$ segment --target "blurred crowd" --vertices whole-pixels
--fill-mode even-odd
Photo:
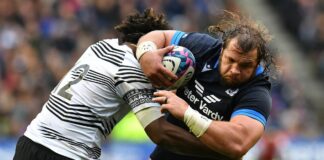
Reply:
[[[285,27],[296,39],[301,47],[300,47],[303,51],[307,57],[311,58],[314,63],[314,69],[318,77],[323,81],[324,79],[324,0],[268,0],[269,3],[279,15],[280,19],[283,23]]]
[[[116,38],[116,32],[112,29],[129,13],[149,7],[153,8],[158,12],[164,12],[173,27],[184,31],[206,31],[207,26],[214,23],[217,16],[224,9],[232,11],[238,11],[238,7],[233,0],[216,0],[212,1],[206,0],[0,0],[0,137],[19,136],[25,131],[26,127],[41,109],[42,105],[47,99],[50,92],[88,46],[96,41],[106,38]],[[276,80],[273,90],[273,105],[267,131],[271,135],[279,132],[288,135],[316,135],[318,131],[316,124],[316,117],[311,116],[314,111],[310,102],[306,99],[297,79],[286,64],[282,69],[282,76]],[[283,20],[294,20],[294,24],[287,22],[289,28],[299,39],[301,43],[315,59],[321,73],[324,74],[324,50],[323,46],[324,40],[324,13],[318,6],[316,0],[283,0],[287,3],[295,3],[296,11],[303,16],[292,15],[299,18],[283,17]],[[273,4],[280,5],[279,0],[272,0]],[[289,13],[284,15],[291,16]]]

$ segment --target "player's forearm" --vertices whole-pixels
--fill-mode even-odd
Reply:
[[[222,155],[211,149],[205,145],[194,136],[187,131],[179,127],[173,125],[166,121],[165,119],[161,118],[161,119],[154,122],[155,124],[147,126],[145,129],[152,141],[161,147],[172,152],[183,155],[188,155],[192,156],[208,158],[212,159],[216,157],[221,157],[223,158],[220,158],[225,160],[229,158]],[[156,128],[153,126],[158,126],[158,129],[154,129]]]
[[[234,159],[239,159],[255,144],[250,141],[246,139],[248,137],[248,133],[244,127],[238,124],[234,123],[227,122],[213,121],[209,127],[206,131],[199,139],[205,144],[209,147],[216,151],[228,156]]]

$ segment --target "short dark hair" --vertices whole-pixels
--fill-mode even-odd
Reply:
[[[119,38],[122,42],[128,42],[136,44],[141,36],[142,36],[151,31],[156,30],[168,30],[173,28],[170,26],[165,18],[164,14],[156,14],[152,8],[148,8],[150,9],[145,9],[143,13],[142,14],[137,12],[137,13],[127,16],[125,20],[121,21],[123,22],[113,28],[120,33]]]
[[[277,67],[275,61],[275,56],[276,54],[274,48],[269,44],[272,38],[267,29],[263,25],[259,24],[252,20],[248,18],[229,11],[224,11],[224,13],[218,17],[217,24],[208,27],[208,32],[215,36],[220,37],[223,41],[223,48],[226,48],[230,40],[234,38],[238,38],[238,47],[245,53],[250,51],[256,48],[258,56],[258,62],[264,64],[265,72],[274,76],[276,75],[277,71]]]

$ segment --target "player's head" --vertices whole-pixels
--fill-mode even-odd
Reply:
[[[223,46],[219,65],[220,73],[224,82],[229,86],[233,87],[238,86],[250,80],[255,74],[257,67],[261,65],[264,69],[266,73],[270,71],[270,66],[274,65],[274,56],[269,47],[270,40],[270,36],[267,31],[266,28],[260,25],[249,19],[237,15],[229,12],[225,12],[218,24],[208,27],[210,33],[216,34],[222,38],[223,42]]]
[[[128,16],[123,20],[121,24],[115,26],[115,30],[117,30],[120,34],[120,40],[123,42],[127,42],[135,44],[137,43],[140,37],[151,31],[156,30],[167,30],[172,29],[169,25],[163,14],[156,14],[152,8],[149,9],[145,9],[143,13],[138,13],[132,14]]]

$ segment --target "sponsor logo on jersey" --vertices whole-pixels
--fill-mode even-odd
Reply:
[[[200,105],[198,109],[200,110],[208,116],[215,120],[222,120],[223,118],[223,116],[219,115],[219,113],[218,112],[214,112],[207,107],[208,102],[209,103],[213,103],[221,101],[222,100],[213,95],[206,96],[201,98],[202,97],[197,97],[189,88],[185,87],[184,90],[184,94],[189,100],[191,102],[196,106]]]
[[[206,63],[203,68],[201,72],[204,72],[212,70],[212,68],[210,67],[211,66]]]
[[[214,95],[209,95],[202,98],[208,103],[212,103],[219,102],[222,100],[218,98]]]
[[[201,96],[202,96],[204,91],[204,87],[196,80],[195,79],[195,83],[196,93],[197,93]]]
[[[219,115],[218,112],[214,112],[207,107],[206,106],[207,104],[202,101],[201,100],[199,109],[204,112],[204,113],[210,117],[215,120],[222,120],[223,118],[223,116]]]
[[[196,80],[195,81],[195,85],[196,93],[202,97],[203,97],[203,99],[208,103],[212,103],[219,102],[222,100],[220,99],[214,95],[211,95],[203,96],[204,91],[204,87]]]
[[[234,89],[236,90],[231,89],[227,89],[225,92],[230,96],[232,97],[233,96],[240,90],[238,89]]]

